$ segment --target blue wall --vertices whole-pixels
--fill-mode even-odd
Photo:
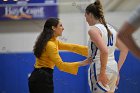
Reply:
[[[0,54],[0,93],[29,93],[28,90],[28,74],[30,74],[33,69],[33,65],[35,61],[34,55],[31,53],[12,53],[8,54]],[[68,74],[64,72],[60,72],[57,68],[55,68],[54,73],[55,74],[54,77],[55,93],[90,93],[88,84],[87,79],[87,72],[88,66],[84,66],[86,67],[81,67],[79,70],[78,75],[75,76],[75,75]],[[140,61],[134,57],[131,53],[129,53],[126,61],[121,71],[121,78],[119,86],[119,89],[115,92],[118,93],[140,93]],[[63,61],[69,61],[69,62],[82,60],[86,58],[85,57],[69,52],[60,52],[61,58],[62,56]],[[118,57],[119,51],[117,51],[115,52],[116,60],[118,60]]]

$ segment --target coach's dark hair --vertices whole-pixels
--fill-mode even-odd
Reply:
[[[101,0],[96,0],[95,2],[87,6],[85,11],[86,11],[87,14],[92,13],[94,17],[100,21],[106,28],[108,32],[108,36],[111,36],[112,34],[108,28],[103,14],[103,10],[102,5],[100,1]]]
[[[33,48],[34,55],[38,58],[40,58],[40,57],[42,53],[45,48],[44,48],[49,40],[53,37],[53,34],[54,32],[52,28],[53,26],[56,27],[57,27],[58,23],[59,23],[59,19],[57,18],[48,18],[45,23],[44,25],[44,29],[43,30],[38,37],[35,44]]]

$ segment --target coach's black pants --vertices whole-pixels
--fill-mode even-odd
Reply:
[[[29,78],[28,84],[30,93],[54,93],[53,77],[53,69],[47,68],[38,68],[40,69],[36,68],[35,68],[33,72],[32,72],[30,77]]]

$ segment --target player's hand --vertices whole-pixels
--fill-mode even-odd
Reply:
[[[98,82],[100,81],[105,88],[106,86],[109,82],[109,80],[106,74],[104,73],[100,73],[98,79],[97,83]]]

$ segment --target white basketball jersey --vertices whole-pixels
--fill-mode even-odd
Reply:
[[[96,26],[98,28],[102,35],[102,37],[106,44],[108,48],[108,59],[107,66],[109,66],[109,69],[115,70],[116,72],[117,69],[116,64],[117,64],[114,58],[114,52],[116,48],[115,44],[116,46],[116,39],[117,33],[114,28],[110,25],[107,25],[112,34],[112,37],[111,35],[109,39],[108,37],[108,33],[106,27],[102,24],[95,24],[97,25],[93,25]],[[89,55],[88,56],[93,58],[93,63],[96,62],[97,63],[96,66],[97,64],[97,69],[101,68],[100,67],[100,51],[94,43],[95,42],[93,42],[90,40],[89,39],[88,46],[89,52],[88,50]],[[112,66],[113,65],[115,66]]]

